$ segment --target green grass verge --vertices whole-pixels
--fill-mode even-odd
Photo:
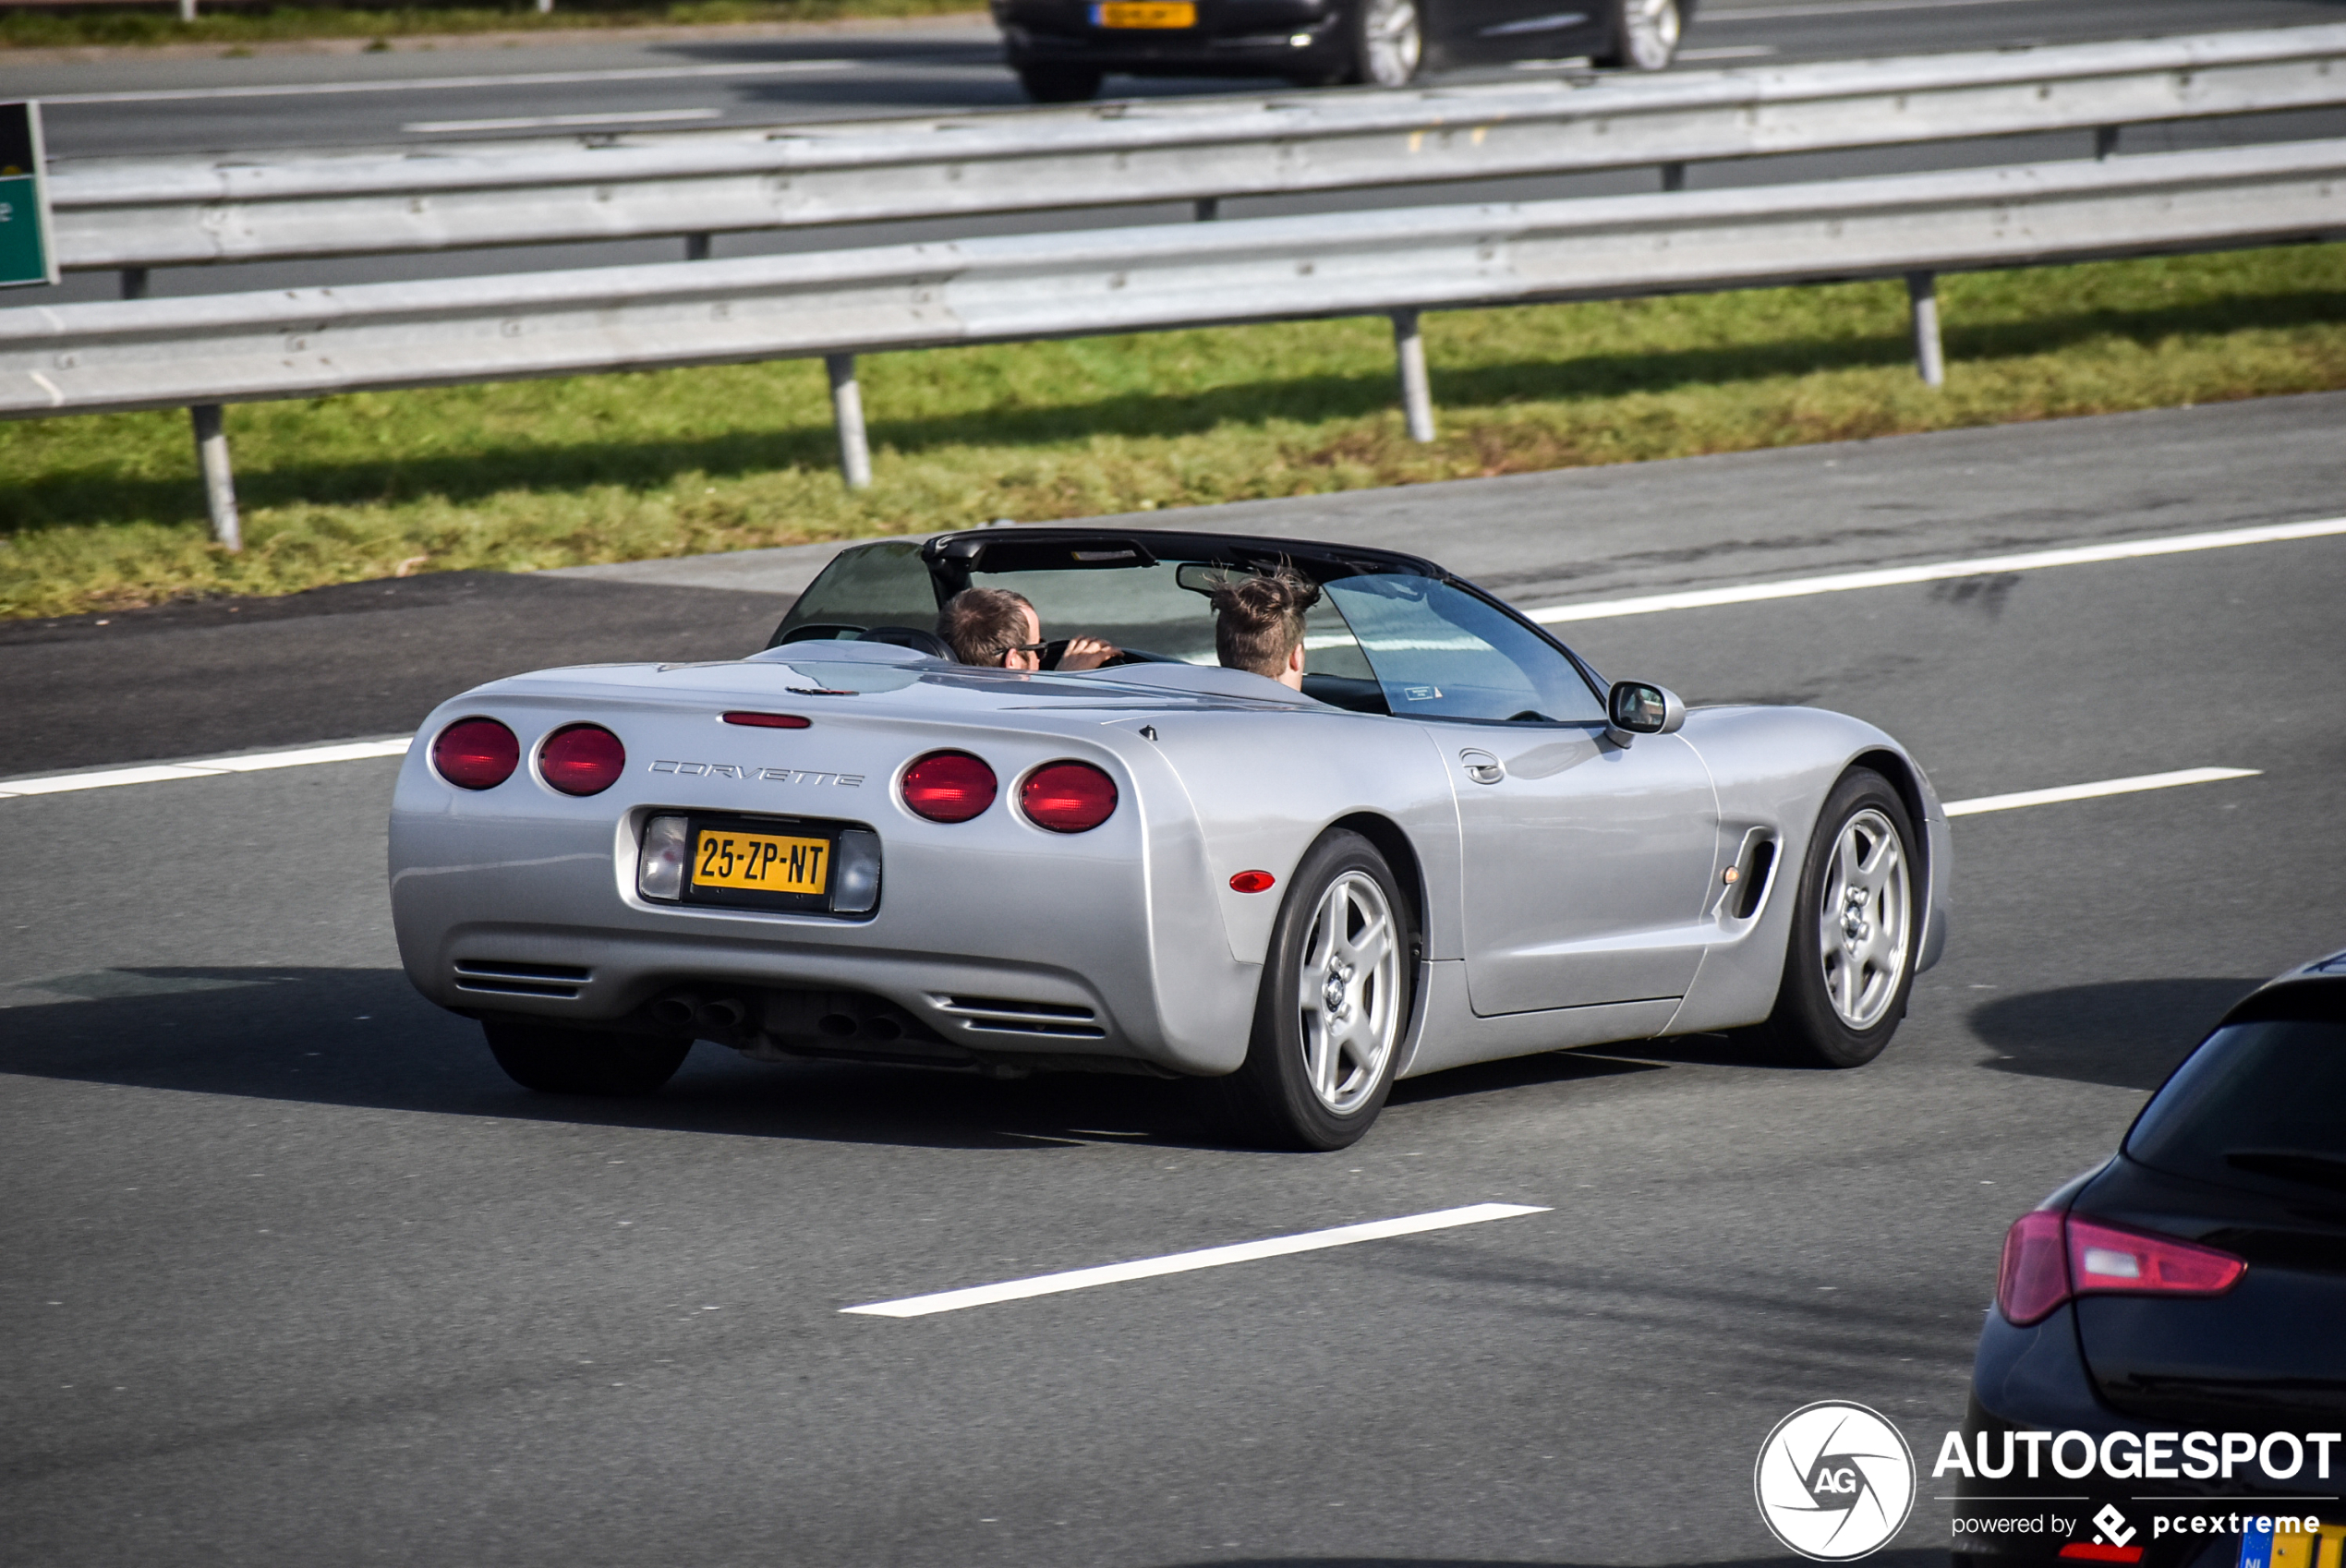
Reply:
[[[904,18],[982,10],[978,0],[677,0],[669,4],[644,4],[637,0],[558,0],[555,10],[540,15],[531,5],[464,5],[363,7],[224,6],[214,10],[208,0],[193,23],[179,21],[175,3],[153,6],[73,6],[47,9],[12,6],[0,11],[0,54],[10,48],[83,46],[137,47],[195,42],[234,46],[264,42],[395,37],[664,26],[815,21],[851,18]]]
[[[1737,450],[2346,387],[2346,245],[1953,277],[1941,289],[1952,368],[1943,392],[1922,387],[1908,360],[1903,289],[1883,283],[1430,315],[1425,327],[1443,436],[1425,447],[1406,440],[1394,403],[1390,338],[1382,320],[1340,320],[867,356],[862,368],[877,483],[852,496],[840,486],[820,365],[794,362],[239,405],[227,416],[248,549],[232,557],[210,545],[186,415],[176,412],[64,418],[0,425],[0,616],[53,615],[215,593],[275,593],[406,571],[534,568],[966,525],[1006,515],[1026,521]]]

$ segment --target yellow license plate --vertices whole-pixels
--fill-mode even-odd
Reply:
[[[1195,27],[1197,7],[1193,0],[1107,0],[1093,7],[1094,26],[1111,29],[1187,29]]]
[[[827,888],[830,843],[828,839],[763,835],[727,830],[701,829],[697,836],[693,873],[694,886],[736,888],[794,894],[822,894]]]

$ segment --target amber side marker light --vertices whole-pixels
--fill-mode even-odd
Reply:
[[[1261,893],[1271,889],[1276,881],[1273,874],[1261,870],[1246,870],[1234,874],[1228,884],[1232,890],[1244,894]]]

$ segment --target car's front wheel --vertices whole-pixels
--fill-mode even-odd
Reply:
[[[1383,854],[1365,838],[1339,829],[1320,839],[1294,873],[1266,956],[1248,1056],[1238,1073],[1207,1083],[1231,1129],[1252,1140],[1280,1147],[1325,1152],[1348,1146],[1366,1133],[1385,1103],[1410,1015],[1419,946],[1408,905]]]
[[[1801,1065],[1838,1068],[1861,1066],[1881,1053],[1905,1014],[1920,935],[1919,871],[1914,829],[1905,805],[1885,778],[1868,768],[1853,768],[1837,782],[1821,811],[1796,890],[1778,998],[1772,1016],[1753,1032],[1777,1055]]]
[[[483,1030],[493,1056],[508,1076],[523,1087],[544,1092],[607,1096],[638,1096],[655,1092],[675,1074],[690,1050],[692,1040],[591,1031],[508,1019],[483,1019]]]
[[[1397,89],[1409,84],[1416,77],[1423,56],[1423,19],[1418,0],[1356,0],[1350,22],[1352,54],[1351,80],[1366,85]]]
[[[1016,69],[1021,84],[1032,101],[1046,103],[1088,102],[1098,95],[1105,75],[1098,69],[1071,65],[1035,64],[1020,66]]]
[[[1602,66],[1655,71],[1665,69],[1675,59],[1684,30],[1684,13],[1680,0],[1615,0],[1614,42],[1610,51],[1595,62]]]

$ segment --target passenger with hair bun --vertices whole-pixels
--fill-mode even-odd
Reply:
[[[1300,693],[1305,666],[1305,617],[1321,597],[1320,587],[1284,565],[1275,573],[1240,578],[1218,588],[1211,597],[1216,616],[1215,639],[1217,657],[1221,666],[1264,675]]]

